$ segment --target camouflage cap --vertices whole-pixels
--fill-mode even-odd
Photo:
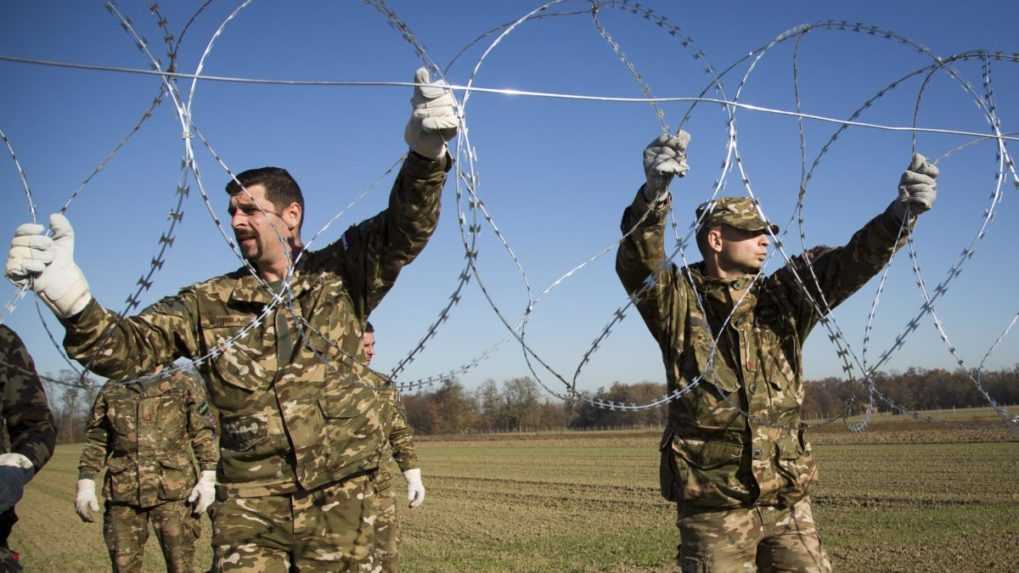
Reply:
[[[721,224],[725,224],[735,228],[747,231],[759,231],[767,228],[768,224],[759,214],[755,200],[748,197],[723,197],[703,203],[697,207],[695,216],[699,219],[706,210],[711,210],[704,217],[702,224],[707,227]],[[771,224],[771,232],[776,234],[780,231],[777,225]]]

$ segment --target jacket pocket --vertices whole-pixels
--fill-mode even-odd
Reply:
[[[377,390],[369,384],[361,383],[350,377],[349,383],[331,383],[317,402],[323,418],[322,441],[329,459],[328,465],[342,475],[354,470],[354,465],[363,470],[366,459],[368,466],[375,467],[383,440],[381,403]]]
[[[183,499],[188,495],[196,480],[193,466],[189,460],[177,459],[159,459],[160,468],[159,499],[169,501]]]
[[[127,457],[112,457],[108,462],[106,475],[104,480],[103,495],[108,501],[121,502],[137,502],[139,485],[138,480],[138,470],[134,461]]]
[[[254,315],[225,315],[215,317],[203,318],[200,325],[202,339],[206,347],[206,352],[217,349],[220,353],[210,361],[212,374],[226,384],[251,392],[265,389],[273,382],[277,367],[275,348],[262,348],[263,343],[260,338],[261,324],[235,340],[242,330],[251,323]],[[224,350],[220,347],[231,341]]]
[[[672,448],[675,453],[677,476],[680,483],[677,489],[681,502],[689,503],[700,507],[731,507],[740,504],[747,496],[747,489],[738,479],[743,447],[739,442],[721,438],[711,439],[690,438],[677,436],[672,442]]]

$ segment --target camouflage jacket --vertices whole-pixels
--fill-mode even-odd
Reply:
[[[8,327],[0,324],[0,396],[3,400],[2,407],[3,420],[11,452],[22,454],[32,462],[35,472],[39,472],[52,456],[56,439],[56,429],[41,381],[36,373],[33,360],[19,337]]]
[[[419,467],[417,454],[413,439],[413,431],[406,419],[406,413],[403,407],[398,390],[392,382],[383,380],[377,376],[370,375],[380,386],[379,392],[382,404],[382,412],[381,417],[384,435],[387,436],[386,442],[387,450],[390,451],[401,472]],[[391,478],[383,465],[380,480],[387,480]]]
[[[250,497],[308,490],[377,468],[384,439],[379,413],[377,387],[362,381],[365,369],[358,361],[362,327],[367,317],[393,285],[402,267],[411,262],[424,247],[438,222],[441,190],[451,161],[448,155],[433,161],[410,152],[395,181],[387,210],[348,229],[340,240],[319,251],[306,252],[293,273],[291,308],[276,307],[256,328],[245,329],[273,300],[245,268],[189,287],[130,318],[122,320],[93,301],[80,314],[65,321],[67,353],[104,376],[123,379],[136,377],[180,356],[191,358],[204,356],[233,336],[237,342],[200,366],[212,404],[219,410],[221,458],[217,483],[231,495]]]
[[[871,220],[841,248],[818,247],[794,258],[791,263],[754,284],[733,313],[733,306],[753,278],[726,280],[705,277],[702,262],[680,269],[673,265],[664,268],[664,219],[669,207],[668,201],[656,206],[639,228],[619,245],[616,264],[617,273],[630,296],[639,292],[653,273],[655,283],[636,304],[662,353],[670,393],[701,379],[700,384],[670,403],[669,420],[663,440],[663,496],[689,505],[714,508],[760,505],[790,505],[805,496],[817,473],[811,447],[804,438],[800,410],[804,396],[802,346],[810,331],[822,318],[794,278],[794,270],[804,280],[814,301],[826,300],[830,309],[841,303],[879,271],[905,241],[908,228],[897,245],[900,221],[887,211]],[[640,192],[623,215],[622,228],[625,232],[633,228],[648,207]],[[808,259],[818,276],[815,284],[807,267]],[[720,328],[731,312],[732,318],[719,337]],[[664,462],[673,463],[670,476]]]
[[[219,455],[204,389],[187,374],[177,373],[168,378],[128,384],[109,382],[103,386],[93,405],[86,429],[86,444],[79,459],[79,479],[94,479],[105,464],[107,471],[103,486],[103,494],[106,501],[150,508],[162,502],[185,499],[196,482],[196,475],[189,450],[185,444],[189,443],[202,471],[215,471]]]

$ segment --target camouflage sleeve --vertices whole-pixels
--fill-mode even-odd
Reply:
[[[56,431],[53,418],[48,405],[44,389],[35,369],[34,362],[19,337],[10,329],[0,325],[0,373],[3,390],[3,414],[10,440],[11,451],[26,456],[32,463],[37,473],[52,456],[56,438]]]
[[[66,330],[64,346],[69,355],[96,373],[112,379],[127,380],[147,374],[181,356],[192,357],[197,353],[198,344],[196,340],[197,302],[194,290],[187,288],[174,296],[165,298],[133,317],[123,318],[102,307],[93,299],[80,314],[62,321]]]
[[[192,449],[201,471],[216,471],[219,459],[218,444],[216,440],[215,429],[209,414],[209,406],[206,393],[202,385],[188,375],[188,402],[187,406],[188,422],[188,430]]]
[[[104,467],[107,453],[109,436],[107,423],[107,408],[106,385],[97,396],[90,413],[86,426],[86,442],[80,456],[78,465],[79,475],[78,479],[94,479]]]
[[[336,266],[342,274],[358,312],[364,317],[368,316],[394,284],[401,269],[412,261],[423,249],[438,224],[441,192],[452,161],[448,154],[437,160],[430,160],[410,151],[391,189],[388,208],[375,216],[349,228],[341,239],[326,249],[330,266]]]
[[[388,437],[394,458],[402,472],[419,467],[418,459],[413,439],[413,432],[406,418],[406,414],[395,388],[391,390],[393,403],[392,412],[393,418],[390,432]]]
[[[632,231],[619,245],[616,260],[616,271],[628,295],[636,301],[636,305],[647,326],[660,345],[669,345],[670,336],[668,332],[672,307],[677,291],[674,287],[676,278],[671,264],[665,268],[664,231],[665,216],[671,206],[671,197],[657,205],[649,206],[640,190],[632,203],[624,212],[620,228],[624,234]],[[651,288],[644,290],[651,279],[655,282]]]
[[[797,322],[797,329],[802,337],[806,336],[823,315],[819,313],[808,297],[803,295],[803,289],[796,277],[800,278],[813,299],[823,309],[822,297],[827,304],[826,313],[840,304],[864,285],[887,264],[895,253],[905,244],[912,229],[912,225],[903,226],[897,216],[886,211],[870,221],[854,234],[848,243],[841,247],[816,247],[792,259],[792,261],[769,278],[769,290],[781,293]]]

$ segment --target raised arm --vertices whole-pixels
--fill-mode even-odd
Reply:
[[[807,287],[812,298],[821,306],[821,294],[831,310],[840,304],[865,284],[887,264],[895,253],[905,244],[919,216],[933,206],[937,195],[936,179],[938,175],[937,167],[929,163],[923,155],[914,154],[909,166],[899,179],[898,194],[885,211],[875,217],[854,234],[847,244],[841,247],[818,247],[794,258],[792,264],[781,269],[767,279],[779,288],[772,292],[781,292],[797,318],[797,328],[804,337],[821,317],[814,305],[802,293],[802,288],[793,275],[793,269]],[[808,264],[812,265],[817,281],[812,278]]]
[[[194,358],[198,351],[196,336],[197,310],[197,294],[191,289],[184,289],[177,295],[165,298],[133,317],[123,318],[104,308],[93,299],[79,314],[61,321],[65,327],[64,348],[70,356],[98,374],[111,378],[125,380],[148,374],[180,357]]]
[[[675,284],[675,273],[671,266],[665,267],[664,231],[665,217],[671,206],[671,197],[667,187],[675,175],[684,176],[687,170],[686,149],[691,136],[681,130],[676,137],[662,136],[652,141],[644,151],[643,158],[646,181],[622,215],[621,232],[630,234],[621,241],[617,252],[616,271],[627,293],[635,299],[636,305],[651,333],[662,344],[666,343],[669,317],[676,293]]]
[[[359,312],[366,316],[373,310],[393,285],[401,269],[412,261],[424,248],[438,223],[441,194],[452,161],[447,151],[446,142],[456,135],[458,123],[455,111],[455,100],[443,81],[431,82],[427,71],[423,68],[418,70],[414,81],[423,85],[416,87],[411,101],[412,113],[405,130],[405,139],[409,146],[409,152],[391,190],[388,208],[377,215],[348,229],[341,239],[329,248],[337,263]]]
[[[52,238],[45,236],[45,228],[40,225],[24,224],[17,229],[6,263],[6,275],[18,286],[29,285],[62,322],[66,329],[64,345],[69,355],[100,375],[115,379],[128,379],[149,373],[181,356],[191,356],[197,349],[194,326],[197,304],[194,293],[186,290],[174,297],[168,297],[134,317],[121,318],[99,305],[92,296],[83,273],[74,260],[74,231],[68,219],[59,213],[50,216]]]

